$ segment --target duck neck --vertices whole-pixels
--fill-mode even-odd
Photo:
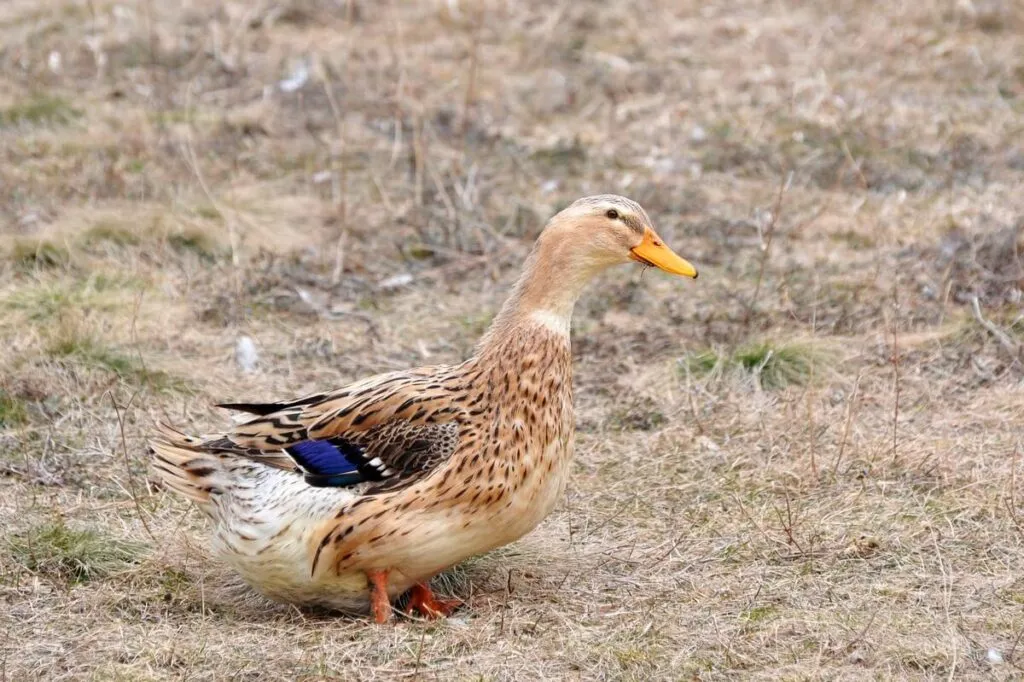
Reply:
[[[568,345],[573,308],[584,287],[601,267],[597,264],[574,256],[569,244],[562,240],[542,235],[526,260],[523,270],[510,295],[479,344],[478,354],[500,348],[505,340],[514,337],[519,329],[533,331],[531,327],[564,337]]]

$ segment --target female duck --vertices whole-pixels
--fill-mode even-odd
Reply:
[[[540,236],[511,295],[469,360],[457,365],[428,367],[373,376],[340,389],[279,403],[222,405],[256,415],[226,433],[192,438],[165,426],[151,442],[157,471],[168,487],[195,502],[214,522],[213,547],[249,584],[270,598],[299,605],[319,605],[350,611],[372,611],[377,623],[389,620],[392,600],[411,589],[409,608],[427,616],[447,615],[456,604],[435,599],[428,586],[429,578],[462,560],[521,538],[550,513],[564,489],[573,447],[574,427],[569,329],[573,307],[587,281],[607,267],[632,260],[682,276],[697,277],[696,269],[662,243],[641,206],[620,196],[604,195],[581,199],[551,219]]]

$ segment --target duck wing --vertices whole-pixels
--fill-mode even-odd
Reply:
[[[332,392],[315,394],[294,400],[275,403],[227,403],[219,406],[247,412],[257,416],[225,433],[192,440],[191,447],[205,451],[236,454],[279,466],[290,461],[293,467],[304,472],[308,484],[320,487],[350,486],[370,482],[365,492],[372,493],[398,489],[420,479],[450,457],[457,447],[466,414],[460,403],[458,394],[428,369],[380,375]]]

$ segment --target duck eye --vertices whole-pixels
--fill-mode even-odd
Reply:
[[[606,213],[607,218],[614,220],[619,218],[619,212],[614,209],[609,209]]]

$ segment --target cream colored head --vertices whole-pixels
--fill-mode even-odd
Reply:
[[[684,277],[697,278],[696,269],[664,244],[651,225],[650,218],[638,203],[617,195],[598,195],[578,200],[552,218],[540,235],[509,298],[481,343],[481,348],[487,348],[500,341],[512,328],[521,323],[540,323],[567,336],[574,305],[585,286],[600,272],[612,266],[633,261]]]
[[[579,199],[551,219],[538,240],[537,250],[556,250],[564,260],[563,267],[589,274],[612,265],[635,261],[661,269],[672,274],[696,278],[698,273],[694,267],[667,247],[654,230],[649,217],[642,207],[634,201],[618,195],[598,195]]]

